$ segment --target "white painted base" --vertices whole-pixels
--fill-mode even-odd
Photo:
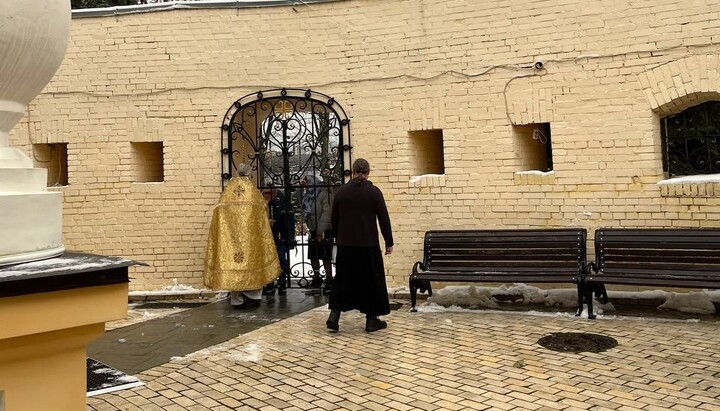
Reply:
[[[0,266],[7,265],[16,264],[34,261],[47,259],[59,256],[63,254],[65,250],[65,246],[61,246],[53,249],[44,250],[22,254],[11,255],[7,256],[0,256]]]
[[[0,168],[0,195],[7,192],[22,193],[45,192],[47,183],[47,170],[42,168]]]
[[[19,150],[15,148],[11,147],[4,147],[0,146],[0,168],[29,168],[33,167],[32,161],[29,157]]]
[[[64,249],[62,238],[62,194],[55,192],[25,193],[14,193],[0,192],[0,218],[2,222],[0,226],[0,265],[5,265],[51,257],[61,254]]]

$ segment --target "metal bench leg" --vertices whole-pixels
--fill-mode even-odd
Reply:
[[[432,297],[433,293],[432,288],[430,281],[426,281],[428,280],[421,282],[420,288],[420,292],[427,292],[429,297]]]
[[[585,295],[585,288],[586,288],[583,281],[578,281],[577,283],[578,305],[578,310],[575,315],[576,317],[581,316],[581,315],[583,311],[583,295]]]
[[[415,281],[412,277],[409,282],[409,286],[411,299],[411,312],[417,312],[416,305],[417,291],[418,287],[415,283]]]
[[[591,319],[595,319],[596,317],[593,313],[593,294],[592,287],[586,283],[585,288],[585,298],[587,303],[588,311],[588,318]]]

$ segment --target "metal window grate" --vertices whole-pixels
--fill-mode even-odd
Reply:
[[[689,108],[676,115],[666,117],[661,120],[662,151],[663,157],[663,171],[668,172],[670,177],[720,173],[720,101],[709,101]]]

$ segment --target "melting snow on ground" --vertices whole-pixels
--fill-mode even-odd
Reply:
[[[191,286],[180,284],[177,279],[173,279],[171,285],[166,286],[159,290],[149,291],[134,291],[129,293],[130,296],[141,295],[151,295],[155,296],[162,295],[171,295],[194,294],[199,294],[203,292],[207,292],[210,290],[204,289],[197,289]]]
[[[461,311],[467,308],[500,308],[500,301],[511,301],[521,304],[535,304],[556,307],[573,308],[577,307],[577,291],[573,289],[541,289],[523,284],[513,284],[512,286],[488,287],[466,286],[450,286],[434,291],[432,296],[425,303],[418,305],[418,311],[425,312],[450,311]],[[661,300],[665,301],[658,309],[678,310],[685,313],[698,314],[711,314],[715,312],[714,302],[720,302],[720,290],[679,293],[657,290],[636,292],[608,291],[611,302],[607,304],[602,304],[596,300],[593,305],[596,314],[601,315],[615,310],[612,304],[612,299]],[[575,316],[570,313],[535,313],[541,315]],[[393,293],[403,292],[407,288],[391,289]],[[587,317],[587,310],[583,310],[583,316]]]
[[[177,356],[171,358],[171,362],[178,363],[187,363],[203,359],[213,362],[220,360],[226,360],[234,362],[249,362],[256,363],[262,360],[263,354],[271,348],[269,343],[262,340],[257,340],[245,344],[239,345],[237,343],[230,341],[195,352],[182,357]]]

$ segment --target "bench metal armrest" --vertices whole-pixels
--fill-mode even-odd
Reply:
[[[419,272],[420,271],[426,271],[427,269],[424,263],[419,261],[418,261],[416,262],[415,262],[412,268],[412,274],[415,274]]]

